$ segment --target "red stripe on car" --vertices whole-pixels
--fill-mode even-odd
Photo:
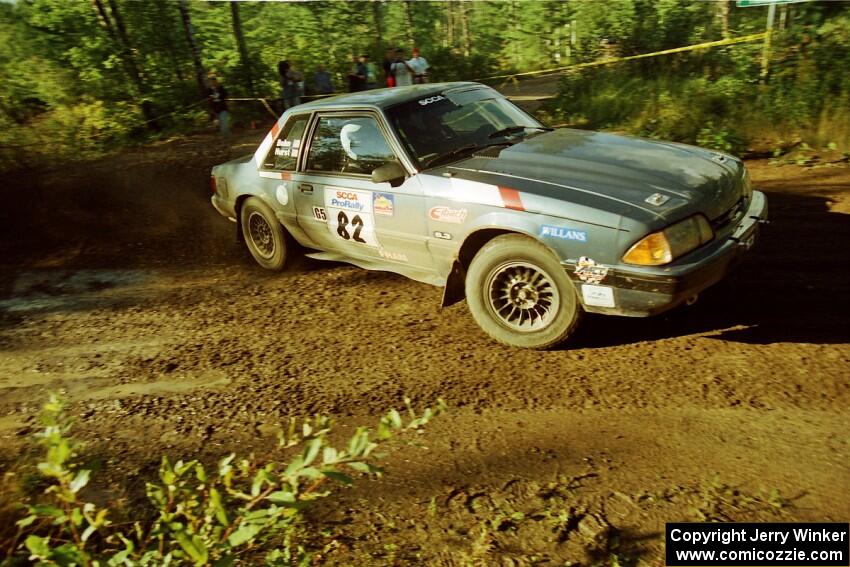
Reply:
[[[525,209],[521,199],[519,191],[511,188],[499,186],[499,191],[505,207],[514,210],[525,211]]]
[[[275,122],[271,129],[271,134],[272,138],[275,138],[280,130],[279,126],[277,122]]]
[[[291,175],[290,172],[281,172],[280,174],[280,178],[283,180],[289,180],[291,179]]]

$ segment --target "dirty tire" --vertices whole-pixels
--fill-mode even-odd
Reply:
[[[467,301],[472,315],[480,327],[495,340],[513,347],[537,349],[551,348],[562,342],[577,328],[582,312],[575,288],[557,259],[543,244],[529,237],[517,234],[506,234],[495,238],[482,247],[471,262],[465,282]]]
[[[287,257],[287,241],[284,230],[275,216],[271,208],[258,198],[252,197],[245,201],[240,211],[240,220],[243,238],[249,251],[258,264],[267,269],[276,271],[283,270]]]

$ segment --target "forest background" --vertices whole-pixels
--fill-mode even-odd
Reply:
[[[130,145],[209,127],[212,118],[204,101],[206,74],[216,72],[234,98],[280,97],[276,63],[287,58],[306,76],[308,91],[313,74],[320,63],[332,74],[337,91],[344,91],[352,55],[367,53],[379,66],[388,47],[419,48],[432,66],[431,80],[473,80],[652,52],[765,31],[766,7],[740,7],[729,1],[640,0],[498,1],[209,2],[177,0],[7,0],[0,2],[0,170],[90,157]],[[779,5],[774,23],[767,76],[763,72],[763,42],[758,41],[591,67],[557,74],[558,96],[536,111],[547,123],[616,131],[699,144],[733,152],[784,150],[800,144],[850,151],[850,1],[820,1]],[[230,103],[238,125],[271,118],[256,100]],[[497,87],[506,79],[484,81]]]

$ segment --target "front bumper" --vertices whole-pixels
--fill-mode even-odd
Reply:
[[[607,314],[641,317],[655,315],[676,307],[723,279],[753,246],[759,235],[759,225],[766,221],[768,209],[766,198],[762,192],[754,191],[749,207],[732,233],[720,241],[713,242],[669,266],[651,268],[622,265],[610,266],[601,281],[583,281],[576,272],[574,263],[565,265],[569,275],[573,279],[586,311]]]

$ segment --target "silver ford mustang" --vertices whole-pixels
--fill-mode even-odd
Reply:
[[[419,281],[444,287],[443,306],[466,298],[474,319],[493,339],[516,347],[547,348],[564,341],[577,327],[583,312],[636,316],[654,315],[696,298],[698,293],[720,280],[752,245],[767,214],[766,196],[752,189],[747,172],[739,158],[691,146],[587,131],[548,128],[490,88],[470,81],[375,90],[330,98],[297,106],[285,111],[253,155],[216,166],[212,171],[213,206],[237,225],[237,233],[258,263],[269,270],[282,270],[291,251],[291,238],[312,251],[310,257],[348,262],[364,268],[396,272]]]

